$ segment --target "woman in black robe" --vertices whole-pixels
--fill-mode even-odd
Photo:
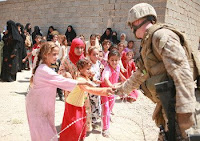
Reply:
[[[18,69],[18,49],[20,45],[20,41],[21,43],[23,40],[21,36],[18,31],[16,24],[12,21],[10,19],[7,23],[7,32],[4,36],[3,39],[4,43],[3,52],[3,63],[2,67],[1,78],[2,80],[7,82],[11,82],[16,80],[16,76]]]
[[[107,28],[103,35],[101,37],[100,41],[101,45],[102,43],[106,38],[106,40],[110,40],[112,43],[112,29],[111,28]]]
[[[112,33],[112,44],[114,45],[118,45],[120,41],[117,39],[117,33],[118,32],[114,31]]]
[[[71,25],[70,24],[67,28],[67,30],[65,34],[65,35],[67,39],[68,44],[70,47],[72,40],[76,37],[76,33]]]
[[[18,57],[19,61],[18,59],[19,66],[18,71],[20,72],[22,72],[20,71],[25,69],[25,65],[26,64],[22,63],[23,58],[27,57],[26,56],[26,52],[25,43],[26,36],[24,34],[24,26],[20,23],[16,23],[16,25],[18,29],[18,31],[21,36],[23,40],[22,43],[21,41],[18,49],[18,53],[19,59]]]
[[[33,31],[32,36],[33,46],[36,42],[35,39],[36,35],[38,35],[42,36],[42,34],[39,27],[37,26],[34,27],[34,33]]]

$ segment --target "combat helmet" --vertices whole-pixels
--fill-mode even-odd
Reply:
[[[129,26],[135,21],[144,17],[149,16],[153,16],[156,21],[157,19],[157,15],[155,10],[150,4],[144,3],[140,3],[135,5],[129,10],[128,15],[128,17],[127,22]]]

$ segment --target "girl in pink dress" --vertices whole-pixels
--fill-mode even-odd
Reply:
[[[108,64],[105,68],[102,74],[102,79],[101,77],[102,84],[101,82],[101,87],[109,87],[113,88],[115,83],[118,83],[118,80],[120,76],[121,80],[125,81],[125,79],[123,75],[121,74],[120,69],[119,60],[120,62],[120,54],[119,52],[115,50],[111,50],[108,55]],[[115,101],[115,97],[113,96],[101,96],[102,110],[103,129],[102,135],[105,137],[109,137],[108,131],[110,123],[110,115],[112,111]]]
[[[89,85],[90,83],[84,80],[80,81],[75,80],[67,78],[62,77],[64,76],[59,75],[50,68],[51,64],[55,63],[57,59],[59,51],[59,48],[52,42],[45,42],[40,49],[36,66],[33,70],[33,75],[31,79],[31,88],[26,98],[26,108],[28,121],[31,135],[31,140],[34,141],[48,141],[52,139],[57,133],[56,128],[54,124],[55,113],[55,109],[56,89],[59,88],[64,89],[69,91],[73,90],[76,86],[77,85]],[[57,140],[56,137],[54,140],[58,141]],[[39,63],[42,61],[42,64]]]

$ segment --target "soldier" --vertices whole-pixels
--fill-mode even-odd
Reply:
[[[193,113],[195,112],[195,103],[196,101],[194,93],[194,86],[193,75],[190,68],[185,51],[181,43],[181,39],[179,35],[175,32],[166,28],[158,28],[157,19],[157,15],[155,9],[150,5],[146,3],[137,4],[130,9],[128,15],[128,24],[133,32],[133,33],[137,39],[142,39],[141,43],[141,47],[140,58],[136,63],[138,68],[136,72],[126,81],[122,84],[116,87],[117,89],[116,94],[129,93],[133,90],[141,87],[145,95],[153,101],[157,105],[153,114],[153,118],[158,126],[163,125],[165,133],[169,132],[168,121],[170,121],[168,114],[156,90],[155,84],[167,80],[172,80],[175,91],[174,102],[175,100],[174,113],[174,118],[176,121],[176,132],[173,139],[168,138],[167,140],[183,140],[187,139],[187,134],[186,136],[185,130],[191,127],[194,123]]]

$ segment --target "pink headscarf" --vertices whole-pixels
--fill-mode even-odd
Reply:
[[[76,65],[76,64],[78,61],[79,60],[83,58],[84,58],[84,52],[79,56],[74,53],[74,49],[78,46],[81,46],[85,48],[85,45],[83,41],[79,38],[76,38],[72,40],[72,42],[69,53],[69,59],[70,59],[72,63]]]

